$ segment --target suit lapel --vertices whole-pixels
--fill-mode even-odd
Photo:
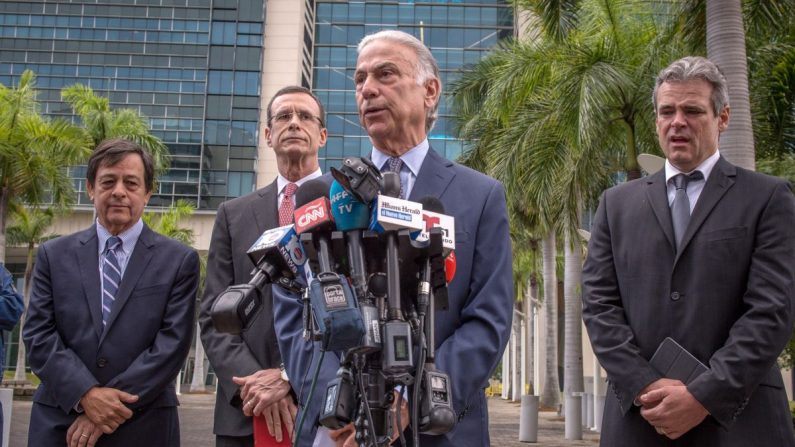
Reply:
[[[279,226],[279,217],[277,200],[278,198],[278,189],[277,182],[275,179],[271,184],[261,189],[258,193],[259,199],[251,209],[255,221],[257,226],[257,235],[261,234],[267,229],[275,228]]]
[[[676,251],[675,242],[669,203],[668,204],[667,189],[665,179],[665,170],[661,169],[656,173],[646,178],[647,189],[646,194],[657,221],[666,237],[672,250]]]
[[[442,157],[435,152],[433,148],[429,148],[428,152],[423,162],[408,200],[416,201],[424,197],[429,196],[440,198],[443,194],[455,175],[452,162]]]
[[[92,225],[89,229],[81,233],[78,237],[80,244],[77,250],[77,256],[79,267],[81,282],[83,286],[84,294],[97,337],[100,337],[103,328],[101,310],[101,286],[99,272],[99,266],[98,245],[96,231],[96,226]]]
[[[116,298],[104,331],[100,340],[100,343],[123,309],[131,294],[152,257],[154,252],[155,243],[153,238],[154,234],[145,224],[143,229],[127,263]]]
[[[676,258],[677,261],[695,234],[712,210],[725,194],[734,184],[734,177],[736,174],[736,168],[721,157],[716,164],[707,180],[695,206],[689,223],[682,240],[682,246]]]

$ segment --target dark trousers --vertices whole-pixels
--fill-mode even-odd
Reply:
[[[254,445],[253,435],[237,437],[231,436],[226,436],[216,435],[216,447],[253,447]]]
[[[116,431],[109,435],[101,435],[95,447],[180,447],[179,417],[176,407],[161,407],[137,411],[134,416],[118,427]],[[74,410],[67,415],[59,408],[49,406],[34,402],[31,412],[28,440],[28,447],[49,447],[66,446],[66,432],[78,415]]]

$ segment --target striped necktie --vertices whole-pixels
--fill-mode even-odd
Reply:
[[[105,250],[103,255],[104,259],[102,274],[103,274],[102,307],[102,316],[103,326],[107,323],[119,286],[121,279],[121,269],[117,258],[115,252],[122,247],[122,242],[120,238],[116,236],[112,236],[107,240]]]

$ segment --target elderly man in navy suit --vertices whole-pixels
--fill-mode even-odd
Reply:
[[[612,391],[606,398],[600,445],[612,447],[657,446],[795,446],[791,419],[776,359],[792,334],[795,276],[795,198],[787,181],[735,167],[722,157],[718,149],[719,137],[729,124],[728,85],[717,65],[702,57],[687,57],[674,62],[659,73],[653,95],[659,143],[667,158],[665,168],[650,176],[610,188],[604,193],[595,217],[583,277],[583,316],[596,356],[606,370]],[[709,368],[696,377],[666,377],[664,371],[653,368],[649,361],[665,338],[670,337]]]
[[[152,156],[137,144],[114,138],[100,143],[88,162],[87,191],[98,216],[95,225],[77,233],[46,242],[38,249],[29,308],[23,336],[33,372],[42,380],[32,405],[28,447],[55,446],[179,446],[179,424],[174,380],[190,348],[199,271],[199,259],[194,249],[155,233],[144,224],[141,217],[155,182]]]
[[[388,168],[398,173],[401,179],[401,197],[416,201],[429,196],[440,199],[447,214],[455,218],[457,271],[449,287],[449,308],[436,314],[436,366],[450,376],[457,424],[451,432],[437,436],[421,435],[421,444],[425,446],[489,446],[487,405],[484,390],[508,340],[513,302],[511,249],[504,188],[498,181],[446,159],[431,148],[427,136],[436,119],[441,90],[438,67],[428,48],[416,38],[404,32],[389,30],[366,36],[358,46],[359,55],[354,76],[359,117],[373,144],[372,161],[383,170]],[[301,339],[300,304],[277,293],[275,322],[283,357],[291,379],[308,376],[303,373],[319,356],[312,357],[312,348]],[[316,426],[324,395],[322,390],[315,393],[310,403],[302,402],[308,421],[303,428],[300,445],[356,445],[351,427],[334,432]],[[340,359],[335,355],[326,353],[318,381],[322,385],[334,378]],[[296,391],[309,389],[309,384],[297,380],[291,383]]]

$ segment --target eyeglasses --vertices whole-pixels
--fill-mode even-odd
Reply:
[[[281,125],[287,124],[292,121],[294,115],[297,115],[299,120],[303,123],[308,123],[312,121],[317,121],[322,127],[322,120],[318,117],[311,114],[307,112],[301,111],[287,111],[277,114],[272,117],[272,121]]]

